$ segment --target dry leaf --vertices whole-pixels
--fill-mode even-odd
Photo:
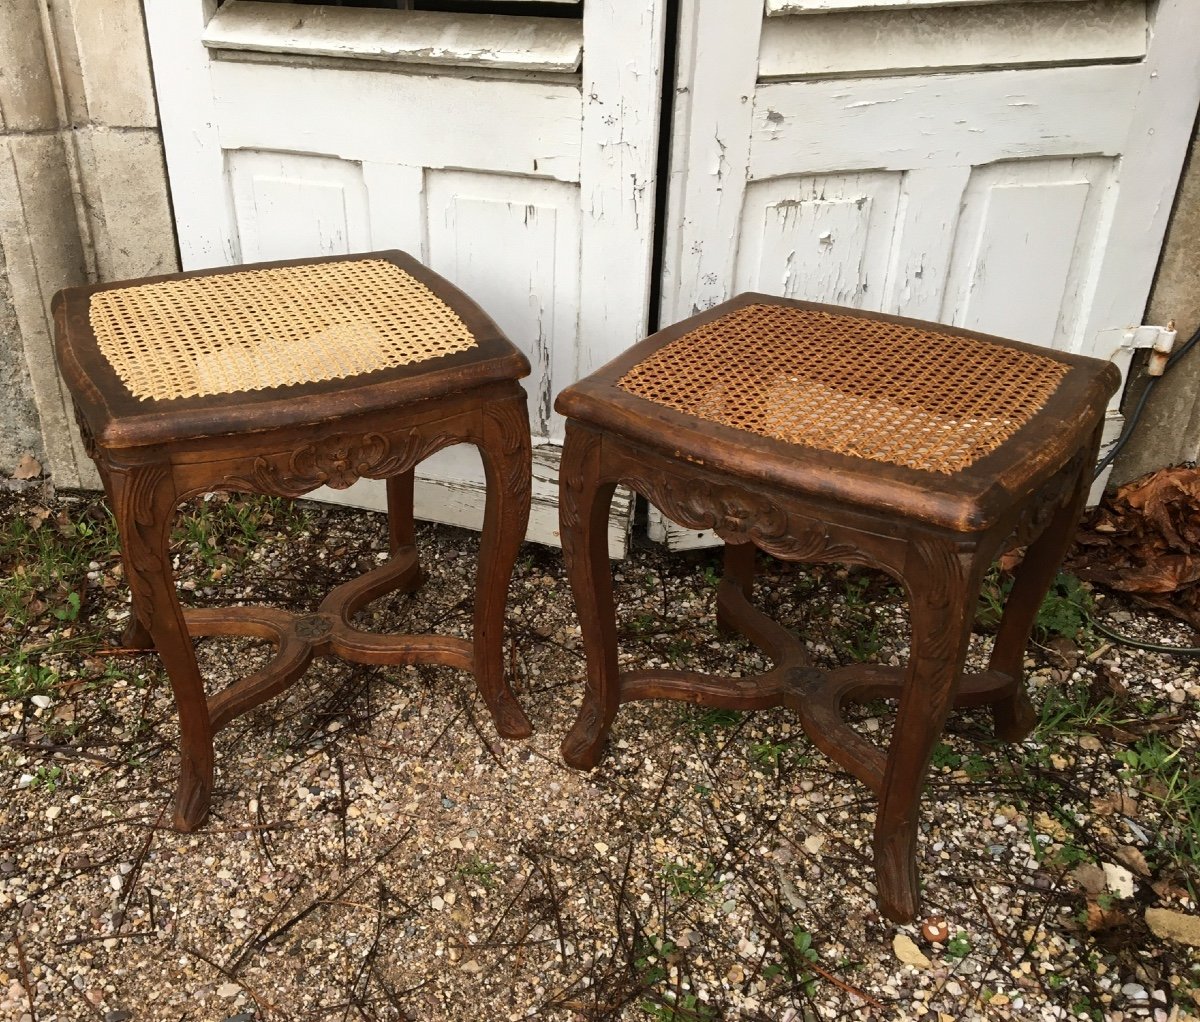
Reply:
[[[1089,898],[1087,903],[1086,926],[1089,933],[1100,933],[1116,929],[1125,925],[1129,922],[1129,916],[1117,907],[1103,908],[1096,899]]]
[[[1115,852],[1115,858],[1123,865],[1139,876],[1150,877],[1150,871],[1143,853],[1137,848],[1133,846],[1122,846]]]
[[[41,475],[42,471],[42,465],[30,454],[25,454],[20,459],[12,474],[12,478],[18,480],[27,480],[35,478]]]
[[[1163,610],[1200,628],[1200,469],[1174,468],[1156,472],[1127,484],[1105,498],[1103,505],[1091,514],[1069,558],[1067,567],[1083,578],[1127,593],[1140,602]]]
[[[49,509],[42,507],[35,507],[25,520],[30,530],[35,532],[39,530],[50,515]]]
[[[1093,801],[1093,810],[1100,815],[1109,815],[1118,814],[1128,816],[1137,816],[1138,808],[1136,801],[1121,793],[1114,793],[1109,795],[1098,798]]]
[[[1090,896],[1098,895],[1103,891],[1106,885],[1106,877],[1102,868],[1094,864],[1088,863],[1081,865],[1072,871],[1071,875]]]

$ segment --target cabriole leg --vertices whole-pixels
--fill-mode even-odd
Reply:
[[[919,908],[919,884],[916,861],[919,801],[934,746],[942,732],[966,655],[982,571],[971,554],[961,554],[950,540],[918,539],[912,545],[904,573],[909,595],[912,633],[911,654],[900,698],[896,723],[887,758],[874,834],[874,853],[881,912],[896,922],[914,920]]]
[[[582,707],[560,750],[567,764],[578,769],[592,769],[600,759],[602,748],[620,702],[615,611],[607,541],[608,515],[616,483],[600,480],[601,440],[600,435],[569,422],[561,463],[560,508],[560,530],[565,565],[575,602],[586,660],[587,679]]]
[[[162,463],[111,469],[112,496],[127,577],[132,591],[134,613],[159,653],[173,688],[180,720],[180,766],[174,821],[176,828],[187,832],[198,826],[207,815],[213,782],[213,735],[205,691],[176,591],[170,562],[169,541],[177,500],[170,467]]]
[[[1056,511],[1050,523],[1029,547],[1017,573],[1001,619],[990,660],[990,669],[1014,679],[1009,695],[991,705],[996,738],[1010,742],[1020,742],[1033,730],[1038,718],[1024,683],[1024,654],[1038,611],[1072,541],[1090,487],[1093,458],[1085,460],[1081,478],[1073,497]]]
[[[520,389],[514,397],[489,405],[485,411],[483,433],[479,448],[484,465],[486,482],[485,518],[480,543],[474,615],[474,666],[477,685],[494,719],[499,734],[506,738],[525,738],[533,732],[531,726],[504,674],[503,637],[504,615],[510,580],[521,542],[525,538],[531,494],[531,443],[524,391]]]

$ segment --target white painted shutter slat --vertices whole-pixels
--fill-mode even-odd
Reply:
[[[227,0],[206,25],[202,39],[208,49],[335,57],[428,65],[443,65],[550,72],[575,72],[581,67],[583,43],[581,22],[571,19],[348,8],[271,3],[264,0]]]

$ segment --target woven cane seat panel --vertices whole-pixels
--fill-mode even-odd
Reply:
[[[386,260],[359,259],[223,273],[101,291],[91,297],[88,316],[100,350],[129,392],[141,400],[162,400],[234,393],[345,378],[421,362],[476,347],[476,340],[459,316],[424,284]]]
[[[1002,445],[1043,406],[1069,370],[1054,359],[977,339],[860,317],[792,307],[757,304],[743,307],[678,337],[626,372],[616,385],[628,393],[703,420],[814,449],[943,474],[956,473]]]

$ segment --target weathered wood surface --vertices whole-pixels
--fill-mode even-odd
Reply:
[[[227,0],[207,24],[202,37],[205,47],[216,49],[342,57],[406,64],[528,70],[564,73],[578,71],[582,58],[583,41],[580,23],[571,19],[486,15],[449,15],[439,12],[379,10],[333,7],[311,7],[246,0]]]

